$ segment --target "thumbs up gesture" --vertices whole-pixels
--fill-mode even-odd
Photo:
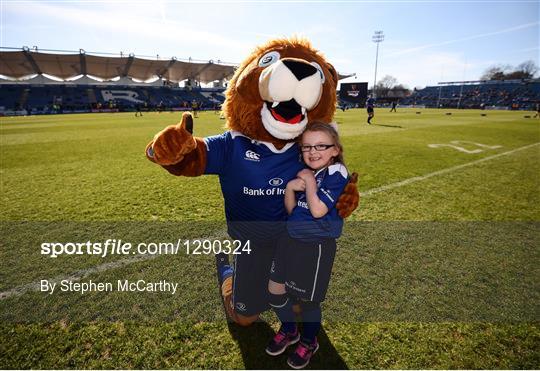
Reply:
[[[181,162],[186,154],[192,152],[196,147],[196,142],[192,135],[193,127],[193,118],[191,113],[184,112],[182,116],[182,121],[178,124],[169,126],[164,129],[155,135],[153,140],[147,145],[145,153],[148,159],[160,165],[172,165]]]

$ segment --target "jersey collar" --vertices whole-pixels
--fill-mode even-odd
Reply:
[[[257,144],[262,144],[266,146],[271,152],[279,154],[284,153],[293,146],[295,145],[295,142],[290,142],[285,145],[282,149],[277,149],[273,143],[268,142],[264,141],[260,141],[252,139],[245,135],[237,131],[230,131],[231,135],[233,139],[238,136],[241,136],[251,140],[252,143]]]
[[[341,173],[341,175],[345,178],[347,178],[348,174],[347,170],[343,164],[338,162],[335,163],[330,165],[315,172],[314,175],[315,177],[321,173],[322,172],[328,169],[329,176],[337,172]]]
[[[320,169],[314,173],[314,177],[317,177],[319,174],[329,168],[327,167],[323,167],[325,168]]]

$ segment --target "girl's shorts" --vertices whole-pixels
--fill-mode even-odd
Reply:
[[[336,243],[335,239],[322,239],[312,242],[308,242],[292,238],[285,232],[279,239],[270,272],[270,279],[275,282],[285,284],[287,292],[293,296],[306,301],[320,302],[324,301],[329,283],[336,250]]]

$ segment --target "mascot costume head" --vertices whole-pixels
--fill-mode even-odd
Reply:
[[[309,121],[315,120],[330,123],[335,110],[336,100],[337,74],[333,66],[305,39],[293,38],[291,39],[276,39],[256,48],[237,70],[229,84],[223,108],[228,128],[240,132],[253,139],[272,143],[279,147],[296,138],[302,133]]]

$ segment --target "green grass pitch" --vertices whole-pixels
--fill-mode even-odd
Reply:
[[[347,168],[360,174],[361,205],[347,221],[340,240],[327,300],[323,305],[323,329],[320,336],[321,348],[312,361],[313,368],[540,368],[540,268],[540,226],[540,121],[527,112],[409,109],[398,109],[397,114],[378,108],[372,126],[367,125],[365,110],[338,111],[335,117],[344,146]],[[139,260],[116,256],[63,256],[53,259],[39,254],[40,242],[117,238],[136,241],[202,237],[223,238],[224,207],[217,177],[176,178],[145,159],[143,149],[156,132],[180,119],[178,113],[163,112],[136,117],[132,113],[68,115],[0,118],[0,176],[1,180],[0,237],[0,294],[8,294],[0,300],[0,368],[286,368],[285,358],[269,358],[263,348],[278,325],[273,314],[265,312],[262,322],[245,329],[225,323],[218,295],[211,256],[181,254]],[[170,280],[179,282],[179,294],[153,293],[60,293],[51,295],[34,290],[33,282],[61,277],[108,282],[118,279]],[[208,111],[195,120],[195,136],[206,136],[223,132],[224,119]]]

